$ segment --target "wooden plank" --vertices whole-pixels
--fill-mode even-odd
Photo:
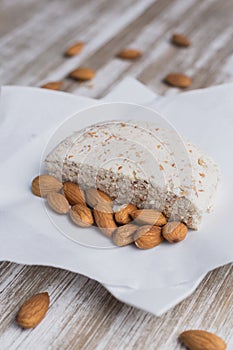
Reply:
[[[17,277],[4,286],[1,297],[4,302],[4,316],[1,311],[0,325],[1,344],[4,349],[31,348],[39,342],[42,350],[52,345],[52,349],[96,349],[155,349],[182,349],[176,337],[182,330],[195,327],[210,330],[219,334],[227,340],[231,339],[233,326],[232,320],[233,298],[232,288],[233,278],[233,267],[228,265],[209,274],[197,289],[195,293],[163,316],[158,318],[117,301],[98,283],[80,275],[52,268],[42,267],[20,267],[14,264],[3,263],[3,269],[7,269],[10,274],[17,270]],[[20,304],[31,294],[46,290],[51,294],[51,306],[45,320],[35,329],[31,331],[23,331],[14,324],[14,317]]]
[[[51,4],[44,15],[43,11],[36,14],[34,20],[33,19],[26,25],[26,29],[18,31],[12,36],[2,39],[4,43],[0,43],[3,48],[3,52],[7,52],[7,47],[18,38],[18,47],[14,45],[12,55],[17,55],[17,66],[14,61],[9,62],[5,56],[4,65],[0,65],[0,79],[8,84],[16,83],[19,84],[29,84],[38,85],[38,80],[40,80],[39,84],[44,81],[40,79],[60,79],[67,75],[71,70],[75,68],[81,58],[83,60],[88,53],[92,55],[96,49],[104,42],[112,38],[122,25],[126,24],[130,21],[133,13],[129,6],[125,10],[125,5],[123,7],[116,6],[106,7],[106,0],[98,2],[92,0],[93,4],[93,11],[102,12],[102,16],[96,17],[94,24],[91,16],[90,18],[90,10],[88,6],[78,7],[74,1],[69,13],[62,18],[54,16],[54,5]],[[79,56],[68,60],[63,57],[63,53],[66,47],[75,40],[82,40],[88,43],[86,51]],[[147,0],[136,7],[136,15],[142,11],[148,3],[154,0]],[[27,41],[28,51],[20,50],[20,43]],[[52,31],[48,32],[42,28],[48,27],[51,22],[53,23]],[[110,28],[108,31],[105,30],[106,26]],[[42,41],[43,45],[36,45]],[[58,66],[60,71],[55,71]],[[65,8],[61,9],[65,13]],[[70,37],[69,41],[66,39]]]
[[[0,82],[4,84],[17,84],[37,86],[49,80],[64,79],[72,69],[81,64],[90,66],[97,70],[97,75],[92,83],[80,84],[65,78],[64,90],[92,97],[101,97],[123,78],[127,75],[132,75],[151,87],[156,92],[167,95],[180,93],[179,89],[169,88],[161,81],[169,71],[180,70],[193,76],[194,80],[191,89],[232,81],[233,77],[232,15],[233,1],[202,0],[133,0],[113,2],[109,0],[73,0],[61,2],[60,0],[1,0],[0,5]],[[191,296],[161,317],[158,318],[117,301],[98,283],[83,276],[62,270],[46,267],[17,265],[5,262],[1,264],[0,275],[1,286],[0,301],[0,341],[1,349],[84,349],[131,349],[182,350],[177,338],[178,333],[189,328],[201,328],[219,333],[233,348],[233,322],[232,318],[233,298],[233,267],[228,265],[210,273]],[[29,295],[46,290],[51,296],[51,306],[45,320],[34,330],[22,331],[15,323],[14,319],[19,306]],[[137,47],[143,50],[144,54],[140,60],[133,62],[122,61],[115,57],[116,53],[125,46]],[[173,31],[180,31],[189,35],[193,43],[189,49],[177,49],[168,42]],[[88,44],[80,55],[67,60],[62,56],[65,48],[77,40],[83,40]]]

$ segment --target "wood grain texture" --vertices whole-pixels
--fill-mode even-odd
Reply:
[[[174,71],[185,73],[193,77],[193,85],[188,89],[195,89],[222,83],[233,81],[233,28],[232,24],[233,0],[126,0],[113,1],[109,0],[72,0],[66,1],[52,0],[1,0],[0,8],[0,84],[39,86],[49,81],[63,80],[64,90],[86,96],[98,98],[103,96],[125,76],[130,75],[137,78],[158,93],[165,95],[173,95],[180,93],[179,89],[167,87],[162,81],[167,74]],[[227,341],[229,350],[233,348],[233,267],[228,265],[209,273],[193,295],[159,318],[126,305],[116,300],[98,283],[83,276],[62,270],[47,267],[25,266],[5,262],[1,264],[0,277],[1,282],[0,343],[1,350],[28,349],[42,350],[85,349],[89,350],[130,349],[180,350],[183,348],[176,339],[180,331],[191,328],[205,329],[217,333]],[[35,330],[22,331],[15,323],[14,319],[20,304],[31,295],[42,291],[48,291],[51,297],[51,307],[46,317]],[[67,78],[68,73],[80,65],[84,65],[96,70],[97,74],[92,83],[78,83]],[[116,54],[125,47],[135,47],[143,51],[143,55],[138,61],[124,61],[116,58]],[[188,49],[180,49],[170,44],[170,37],[175,32],[182,32],[190,37],[193,45]],[[78,40],[87,43],[80,55],[67,59],[63,54],[67,47]]]

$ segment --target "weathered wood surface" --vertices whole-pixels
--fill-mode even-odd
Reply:
[[[64,80],[64,90],[90,97],[101,97],[127,75],[134,76],[158,93],[167,95],[179,93],[177,89],[167,87],[162,81],[163,77],[171,71],[180,71],[193,76],[193,84],[190,89],[199,88],[221,83],[233,81],[233,0],[130,0],[124,1],[98,0],[41,1],[31,0],[0,0],[0,84],[38,86],[52,80]],[[233,348],[233,297],[232,293],[233,279],[233,268],[229,265],[216,270],[209,274],[193,294],[170,311],[159,318],[125,305],[114,298],[99,284],[83,276],[54,268],[22,266],[5,262],[1,264],[0,277],[1,284],[0,343],[1,350],[10,349],[99,349],[137,349],[178,350],[182,348],[177,339],[178,332],[191,328],[207,329],[219,333],[228,343],[228,349]],[[19,306],[29,295],[40,291],[48,291],[51,296],[51,307],[45,320],[34,331],[21,331],[13,320]],[[86,83],[78,83],[66,78],[67,74],[79,64],[91,67],[98,72],[92,84]],[[115,57],[116,53],[126,46],[141,48],[145,55],[135,62],[121,61]],[[173,31],[179,31],[188,35],[192,41],[192,46],[188,49],[177,49],[168,42]],[[64,58],[63,53],[67,46],[78,40],[84,40],[87,44],[81,54],[71,59]]]

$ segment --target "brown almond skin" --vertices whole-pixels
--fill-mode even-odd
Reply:
[[[101,191],[94,188],[90,188],[85,191],[86,196],[86,200],[89,206],[93,208],[100,203],[104,203],[109,204],[112,206],[113,206],[113,204],[112,200],[108,195]]]
[[[56,213],[61,214],[66,214],[69,210],[69,203],[65,196],[60,193],[52,192],[48,194],[47,198],[48,204]]]
[[[187,234],[188,230],[187,226],[183,223],[179,222],[168,222],[162,229],[162,234],[165,239],[169,242],[172,243],[176,243],[181,241],[184,240]]]
[[[132,218],[130,214],[137,210],[137,207],[135,205],[131,204],[128,204],[124,206],[119,210],[115,213],[115,219],[117,223],[123,225],[128,224],[131,220],[132,222]]]
[[[91,209],[89,209],[86,205],[76,204],[70,210],[70,217],[73,222],[77,225],[81,227],[89,227],[93,225],[94,223],[94,221]]]
[[[134,234],[138,227],[139,226],[131,224],[127,224],[117,228],[113,233],[112,237],[114,242],[117,246],[125,246],[131,244],[134,240]]]
[[[164,239],[161,233],[161,227],[157,226],[154,226],[146,225],[141,227],[135,232],[134,236],[135,244],[138,248],[143,249],[150,249],[158,245],[163,242]]]
[[[112,235],[117,226],[114,220],[114,215],[111,207],[107,204],[100,203],[94,208],[93,212],[96,224],[105,235],[109,237],[112,237]]]
[[[33,328],[37,326],[42,320],[44,318],[47,311],[49,307],[50,300],[49,296],[47,292],[43,292],[45,293],[40,293],[33,296],[23,303],[23,304],[19,310],[16,317],[16,321],[21,327],[26,329],[29,328]]]
[[[41,88],[52,90],[61,90],[63,83],[60,81],[55,81],[53,82],[49,82],[41,86]]]
[[[81,81],[87,81],[93,79],[95,77],[95,73],[92,69],[84,67],[80,67],[76,69],[69,74],[69,77],[76,80]]]
[[[78,42],[72,45],[68,48],[67,49],[65,53],[65,56],[68,57],[72,57],[78,54],[83,50],[84,46],[84,42]]]
[[[136,49],[133,49],[127,48],[123,50],[118,53],[117,56],[118,58],[132,60],[136,59],[142,56],[142,52],[140,50]]]
[[[83,192],[77,184],[72,182],[65,182],[63,185],[63,190],[64,194],[68,201],[71,205],[79,204],[86,205],[85,197]]]
[[[189,87],[192,83],[192,79],[186,75],[185,75],[181,73],[170,73],[164,79],[167,84],[172,86],[174,87],[185,88]]]
[[[206,331],[200,330],[188,330],[180,334],[179,338],[184,345],[190,350],[225,350],[226,348],[226,343],[221,338],[214,334]]]
[[[181,47],[188,47],[192,44],[191,43],[188,37],[184,35],[179,33],[176,33],[172,35],[171,42],[175,45]]]
[[[153,226],[154,225],[158,226],[162,226],[166,224],[167,221],[166,220],[165,216],[160,212],[154,209],[139,209],[141,210],[137,210],[132,213],[131,214],[132,217],[137,224],[144,225],[149,225]]]
[[[33,179],[31,188],[34,195],[41,197],[46,197],[49,193],[53,192],[57,192],[61,190],[63,186],[63,184],[53,176],[45,174],[46,175],[40,175]]]

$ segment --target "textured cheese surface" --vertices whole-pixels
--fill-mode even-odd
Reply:
[[[180,135],[172,128],[165,129],[146,122],[130,122],[110,121],[93,125],[89,127],[74,133],[59,144],[46,158],[46,166],[49,173],[54,175],[64,181],[68,180],[79,183],[82,187],[97,187],[109,194],[118,203],[123,204],[127,202],[132,202],[140,207],[152,207],[163,211],[166,215],[176,219],[180,219],[187,223],[189,227],[198,228],[203,213],[210,210],[214,202],[214,198],[219,180],[219,173],[217,165],[209,158],[204,155],[196,146],[184,141]]]

